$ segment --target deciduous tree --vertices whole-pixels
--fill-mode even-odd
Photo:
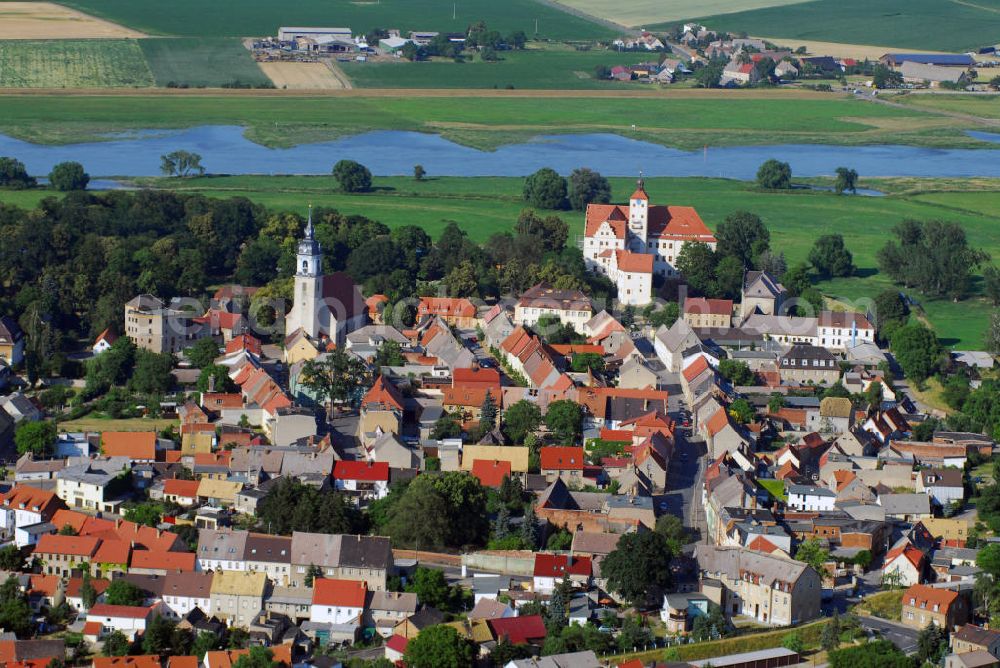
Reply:
[[[851,276],[854,272],[853,257],[851,253],[845,246],[843,237],[838,234],[822,235],[817,239],[809,253],[809,261],[823,278]]]
[[[548,168],[542,168],[526,178],[523,193],[525,201],[536,208],[551,209],[560,209],[565,208],[567,201],[567,184],[565,179],[552,169]]]
[[[352,160],[340,160],[334,166],[332,172],[340,187],[343,192],[351,193],[366,192],[371,189],[372,181],[372,174],[364,165]]]
[[[625,534],[619,540],[615,550],[606,556],[601,566],[602,576],[607,579],[609,589],[619,594],[628,601],[635,604],[643,602],[656,590],[664,590],[669,587],[672,581],[670,567],[672,555],[666,539],[661,533],[655,532]]]
[[[85,190],[90,180],[90,176],[85,171],[83,167],[79,162],[68,161],[56,164],[51,171],[49,175],[49,181],[52,186],[60,191]]]
[[[769,159],[763,163],[758,170],[757,175],[757,183],[762,188],[771,190],[782,189],[789,189],[791,185],[792,172],[789,164],[775,159]]]
[[[436,625],[422,630],[419,635],[409,641],[404,654],[404,662],[411,668],[465,668],[474,665],[477,652],[472,642],[462,637],[452,626]]]
[[[545,424],[560,443],[571,445],[579,442],[581,435],[583,414],[581,405],[571,400],[558,400],[549,404],[545,417]]]
[[[586,168],[579,168],[572,171],[569,178],[568,198],[571,206],[574,210],[585,210],[588,204],[596,203],[603,204],[610,202],[611,194],[611,188],[607,179],[597,172]]]

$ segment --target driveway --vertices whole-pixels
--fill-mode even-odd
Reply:
[[[869,631],[878,631],[882,637],[890,641],[902,651],[908,654],[914,653],[917,648],[917,630],[903,625],[899,623],[873,617],[859,616],[862,627]]]

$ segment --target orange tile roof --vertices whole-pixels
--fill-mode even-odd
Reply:
[[[903,595],[902,602],[904,606],[924,607],[931,608],[936,604],[940,606],[940,612],[946,614],[950,605],[958,599],[959,593],[952,590],[934,588],[924,585],[918,584],[910,587]]]
[[[602,346],[595,344],[554,344],[549,346],[556,352],[563,356],[568,356],[574,354],[593,354],[604,355],[604,350]]]
[[[244,350],[257,355],[261,355],[262,351],[262,342],[255,337],[249,334],[241,334],[232,338],[225,346],[225,353],[229,354]]]
[[[455,368],[452,373],[452,383],[455,387],[460,386],[471,387],[475,386],[486,387],[495,387],[499,388],[501,384],[501,378],[499,373],[496,369],[478,368]]]
[[[7,509],[14,510],[20,509],[38,513],[46,518],[56,515],[65,504],[53,492],[26,485],[16,485],[0,497],[0,505]]]
[[[375,405],[394,408],[400,411],[404,410],[403,401],[403,397],[392,383],[388,382],[380,375],[375,381],[371,389],[367,392],[362,400],[362,406],[367,407]]]
[[[907,543],[899,547],[892,549],[886,555],[884,562],[886,566],[901,556],[908,560],[915,568],[920,569],[925,557],[924,553],[909,543]]]
[[[120,540],[103,540],[97,551],[92,558],[92,561],[101,564],[129,565],[130,544]]]
[[[720,407],[712,417],[708,421],[706,426],[710,435],[714,436],[723,430],[727,426],[729,425],[729,419],[725,408]]]
[[[460,298],[422,297],[418,307],[418,316],[439,315],[443,317],[463,317],[468,318],[475,317],[476,313],[476,308],[468,299]]]
[[[197,656],[171,656],[167,658],[167,664],[166,668],[198,668],[200,664]]]
[[[849,470],[838,470],[834,472],[834,476],[836,491],[840,491],[850,483],[857,478],[856,474]]]
[[[152,607],[138,606],[115,605],[99,603],[91,607],[87,614],[88,616],[101,617],[122,618],[145,619],[150,613]]]
[[[626,225],[628,210],[627,206],[608,204],[588,204],[586,211],[585,233],[587,237],[595,236],[602,225],[607,222],[613,232],[615,237],[619,239],[624,239],[626,235]]]
[[[686,299],[684,306],[684,314],[704,314],[732,316],[733,310],[733,301],[724,299],[708,299],[700,297],[693,297]]]
[[[553,446],[549,447],[542,447],[539,452],[540,458],[540,468],[544,470],[583,470],[585,461],[584,452],[584,448],[580,447],[564,446]]]
[[[196,570],[196,554],[192,552],[168,552],[148,550],[134,550],[129,568],[136,569],[163,570],[170,572],[192,572]]]
[[[93,657],[93,668],[160,668],[160,657],[157,655],[136,655],[134,656],[98,657]]]
[[[243,649],[239,650],[224,650],[207,652],[205,656],[205,665],[209,668],[232,668],[239,657],[250,654],[248,649]],[[273,653],[272,660],[286,667],[291,667],[291,645],[279,645],[270,647]]]
[[[793,464],[791,460],[785,462],[775,474],[775,479],[783,480],[789,476],[797,474],[798,472],[797,468]]]
[[[628,272],[645,273],[653,273],[654,256],[649,254],[639,253],[634,253],[622,250],[616,250],[616,261],[619,270]]]
[[[164,481],[164,487],[163,492],[167,495],[178,496],[188,498],[197,498],[197,494],[199,482],[194,480],[168,479]]]
[[[101,437],[101,452],[106,456],[122,456],[137,460],[156,460],[156,432],[102,432]]]
[[[79,597],[83,581],[83,577],[72,577],[68,579],[65,590],[66,597]],[[91,578],[91,584],[98,595],[104,592],[110,584],[110,580],[103,578]]]
[[[354,608],[364,608],[367,591],[366,584],[362,581],[324,578],[314,580],[312,604],[317,605],[323,605]]]
[[[475,459],[473,463],[471,471],[472,475],[479,479],[480,483],[484,486],[497,488],[501,485],[504,478],[511,476],[511,464],[509,461],[487,460]]]
[[[779,548],[763,536],[758,536],[746,546],[748,549],[769,554],[770,554],[780,549]]]
[[[85,557],[91,557],[97,551],[100,541],[97,537],[85,536],[66,536],[55,534],[46,534],[41,536],[34,550],[34,554],[54,554]]]
[[[709,368],[709,364],[707,360],[703,355],[700,355],[686,367],[684,369],[682,373],[686,381],[690,383]]]
[[[35,575],[30,575],[30,591],[39,593],[48,596],[52,596],[57,592],[61,579],[58,575]]]
[[[99,636],[103,629],[103,623],[96,621],[90,621],[85,623],[82,632],[84,636]]]
[[[239,393],[202,393],[201,402],[202,407],[210,410],[239,409],[243,407],[243,396]]]
[[[502,394],[495,389],[459,386],[460,387],[447,387],[443,389],[442,405],[447,406],[460,406],[478,408],[482,406],[488,393],[493,397],[494,406],[500,407]]]
[[[105,341],[109,344],[115,343],[119,337],[113,329],[109,327],[104,330],[99,334],[95,340],[95,345],[101,341]]]

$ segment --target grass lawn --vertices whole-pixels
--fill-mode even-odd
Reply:
[[[1000,32],[1000,4],[995,0],[968,2],[961,0],[882,0],[876,6],[865,0],[813,0],[796,4],[734,12],[726,11],[709,17],[702,12],[699,21],[711,29],[733,31],[744,31],[750,34],[787,38],[794,47],[794,39],[892,46],[901,49],[917,50],[962,51],[995,43]]]
[[[919,401],[925,405],[942,412],[946,414],[951,414],[955,410],[947,405],[942,396],[943,388],[940,382],[935,378],[931,378],[925,381],[925,386],[923,390],[919,390],[911,383],[911,390],[916,396]]]
[[[178,420],[143,418],[116,419],[87,416],[76,420],[60,422],[58,426],[60,430],[65,432],[82,431],[159,431],[167,427],[178,425]]]
[[[502,52],[500,62],[483,62],[477,55],[472,62],[457,63],[450,60],[411,63],[402,59],[396,62],[342,63],[341,67],[358,88],[506,88],[510,86],[516,89],[647,89],[650,85],[633,82],[618,82],[594,79],[592,75],[596,66],[633,65],[657,58],[659,54],[621,53],[604,49],[578,51],[570,47],[531,48],[521,51]]]
[[[911,94],[894,98],[894,101],[898,101],[916,108],[921,108],[969,114],[979,117],[996,119],[1000,117],[1000,95],[986,95],[936,94]]]
[[[114,39],[110,40],[61,40],[41,41],[19,40],[0,41],[0,88],[95,88],[148,87],[153,85],[153,78],[136,40]]]
[[[770,229],[772,247],[784,252],[790,264],[805,260],[817,236],[829,233],[842,233],[860,271],[854,277],[822,282],[818,286],[826,295],[847,301],[872,297],[893,285],[878,272],[875,256],[892,226],[908,218],[953,220],[963,225],[972,244],[1000,259],[1000,213],[977,212],[948,205],[950,197],[962,203],[971,193],[934,193],[935,201],[923,201],[923,195],[904,194],[882,197],[840,196],[818,191],[761,192],[742,181],[698,178],[648,178],[645,186],[654,202],[694,206],[711,229],[715,229],[733,211],[745,209],[759,214]],[[332,177],[305,176],[291,177],[241,176],[186,179],[141,179],[140,184],[200,192],[217,197],[244,195],[273,209],[295,211],[304,215],[309,205],[334,207],[345,213],[370,216],[392,227],[418,224],[436,238],[451,220],[467,231],[471,239],[481,243],[496,232],[510,231],[525,204],[521,197],[523,178],[431,178],[420,182],[404,177],[375,177],[373,193],[345,194],[337,192]],[[979,348],[992,307],[978,296],[956,304],[946,300],[927,300],[916,294],[927,316],[947,346]],[[0,200],[28,206],[53,192],[46,191],[0,191]],[[614,201],[625,201],[635,187],[632,178],[611,178]],[[571,239],[582,230],[581,212],[559,212],[570,223]],[[908,179],[907,193],[919,192],[916,182]],[[922,189],[934,192],[936,181],[926,181]],[[1000,192],[975,194],[1000,197]],[[989,186],[1000,191],[1000,181]]]
[[[241,84],[256,87],[269,85],[270,81],[259,68],[251,55],[238,38],[176,38],[172,39],[144,39],[139,42],[158,86],[220,87],[226,85]]]
[[[69,0],[63,3],[86,12],[152,34],[190,36],[256,36],[275,35],[280,26],[347,26],[356,34],[362,34],[376,27],[401,29],[406,32],[413,30],[456,32],[465,31],[470,24],[481,20],[504,34],[520,29],[530,36],[535,36],[536,19],[539,37],[558,39],[594,39],[613,35],[609,29],[597,23],[534,0],[507,0],[500,2],[485,0],[465,0],[456,4],[453,0],[288,0],[281,2],[266,0],[176,0],[166,3],[155,0]]]
[[[585,133],[613,133],[691,150],[711,146],[802,142],[836,144],[904,143],[918,145],[983,145],[961,133],[967,122],[855,100],[843,96],[792,91],[720,91],[682,91],[672,94],[635,97],[582,99],[578,95],[541,92],[542,100],[529,90],[511,97],[504,91],[482,91],[464,96],[404,93],[366,97],[358,91],[347,91],[348,95],[285,97],[265,93],[181,95],[63,96],[0,96],[0,132],[37,143],[66,143],[101,139],[104,133],[144,129],[179,128],[215,124],[244,125],[249,138],[267,146],[288,146],[377,130],[404,130],[439,133],[447,139],[485,150],[544,134]]]
[[[903,590],[894,590],[881,592],[866,597],[863,602],[858,605],[858,610],[867,612],[873,616],[889,620],[900,621],[901,614]]]
[[[774,479],[758,479],[758,484],[770,494],[775,499],[783,502],[787,502],[787,495],[783,481]]]

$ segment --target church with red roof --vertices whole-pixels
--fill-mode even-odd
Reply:
[[[641,177],[636,190],[631,196],[628,204],[588,204],[585,221],[584,258],[589,270],[606,275],[618,287],[618,300],[625,304],[644,305],[652,301],[652,279],[654,274],[664,277],[676,277],[679,273],[674,264],[685,243],[704,242],[714,250],[717,244],[715,237],[692,207],[651,205]]]

